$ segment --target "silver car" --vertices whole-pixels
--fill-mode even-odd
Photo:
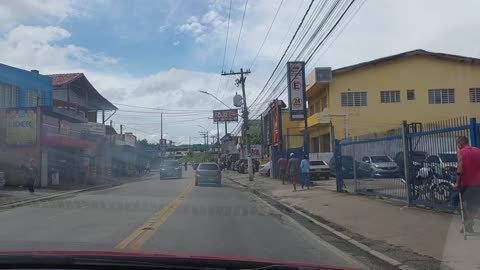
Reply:
[[[384,156],[364,156],[360,165],[358,169],[363,175],[373,177],[399,177],[399,168],[397,164],[388,156],[382,155]]]
[[[202,183],[209,183],[214,184],[221,185],[221,171],[219,166],[215,163],[211,162],[212,163],[200,163],[197,168],[195,174],[195,185],[197,186]]]

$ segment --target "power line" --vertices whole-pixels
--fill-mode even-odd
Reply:
[[[242,18],[241,24],[237,41],[236,45],[232,62],[230,70],[233,70],[233,68],[235,61],[237,52],[240,39],[243,27],[244,21],[245,16],[248,3],[248,0],[245,0],[245,5]]]
[[[123,106],[136,108],[140,108],[153,110],[164,111],[185,111],[189,112],[200,111],[208,111],[210,112],[212,110],[203,110],[185,109],[169,109],[154,107],[147,107],[135,105],[126,104],[114,103],[112,104]]]
[[[228,39],[229,34],[230,18],[231,14],[232,2],[234,0],[230,0],[230,5],[229,10],[227,23],[227,27],[225,43],[223,58],[222,65],[222,72],[224,71],[224,67],[225,63],[227,49]]]
[[[268,37],[274,23],[281,8],[283,3],[283,0],[281,0],[280,4],[279,5],[276,10],[274,17],[270,25],[263,41],[258,51],[251,64],[250,63],[250,70],[253,66],[261,51],[262,50],[265,43]]]

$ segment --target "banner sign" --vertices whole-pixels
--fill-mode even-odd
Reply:
[[[213,119],[214,123],[219,122],[237,122],[238,120],[238,110],[236,109],[230,109],[226,110],[214,110],[213,113]]]
[[[275,99],[275,101],[272,104],[272,141],[274,145],[278,145],[280,141],[280,136],[279,113],[278,104]]]
[[[305,71],[305,62],[287,62],[287,68],[288,88],[289,108],[290,120],[305,120],[306,116],[306,94]]]
[[[270,110],[262,117],[263,123],[263,128],[265,136],[264,137],[264,144],[267,145],[271,145],[272,143],[272,111]]]
[[[37,130],[37,120],[36,109],[32,108],[27,109],[11,109],[7,110],[6,115],[6,143],[9,145],[21,146],[32,145],[36,144]]]
[[[255,159],[259,159],[262,158],[262,146],[260,145],[251,145],[251,157]]]

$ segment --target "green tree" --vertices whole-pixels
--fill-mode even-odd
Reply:
[[[257,144],[262,144],[263,141],[261,129],[257,127],[253,127],[255,128],[250,128],[249,132],[250,134],[250,144],[254,145]]]

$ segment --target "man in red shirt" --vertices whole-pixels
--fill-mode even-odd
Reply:
[[[464,208],[466,213],[465,230],[470,233],[474,233],[473,226],[475,217],[480,207],[480,149],[470,146],[468,142],[468,138],[464,136],[457,137],[458,152],[457,153],[458,162],[457,167],[457,178],[454,187],[456,189],[460,187],[460,191],[465,204]]]
[[[285,184],[286,175],[286,171],[288,162],[286,158],[282,156],[278,161],[278,162],[280,177],[282,180],[282,184]]]

